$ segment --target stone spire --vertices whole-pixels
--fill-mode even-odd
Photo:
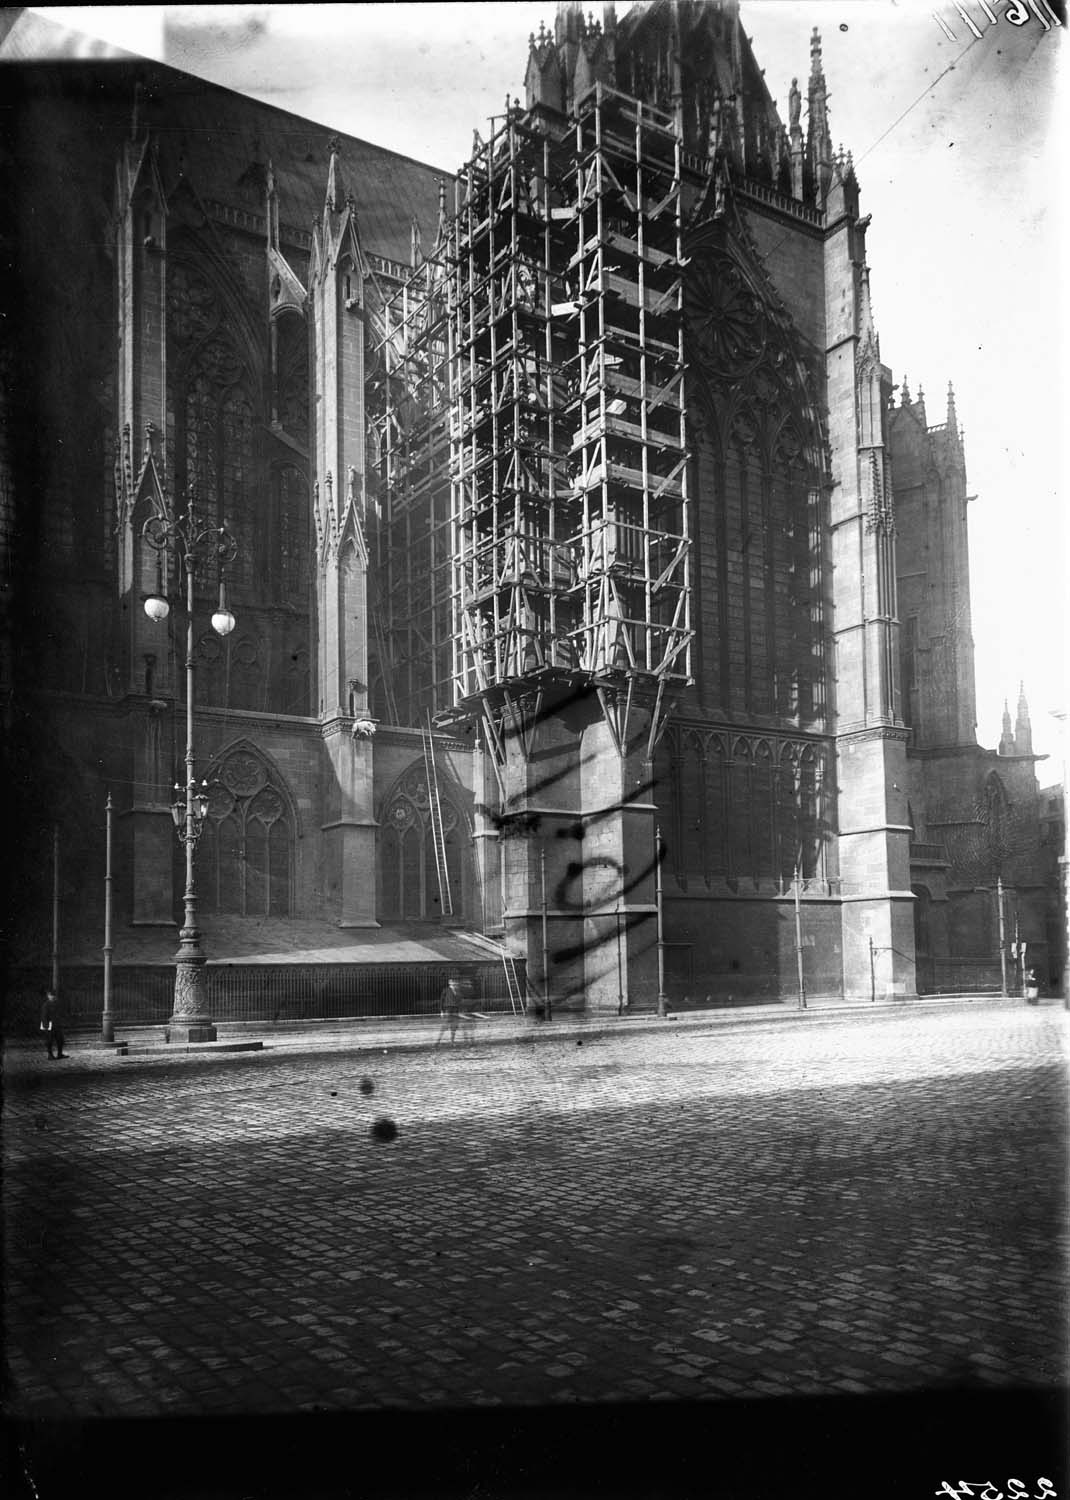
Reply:
[[[955,398],[952,384],[949,380],[948,386],[947,399],[947,415],[946,422],[948,430],[957,435],[958,431],[957,416]]]
[[[1011,755],[1015,753],[1014,737],[1008,703],[1005,699],[1002,717],[1002,730],[998,753],[1002,755]]]
[[[813,175],[814,190],[819,206],[823,206],[832,180],[832,155],[827,107],[827,88],[823,70],[820,32],[814,27],[811,39],[811,69],[808,90],[808,102],[809,108],[807,150],[810,168]]]
[[[1015,750],[1018,755],[1029,756],[1033,755],[1031,722],[1023,683],[1020,684],[1014,735]]]
[[[345,205],[345,196],[340,161],[340,140],[336,137],[332,137],[329,142],[329,162],[328,177],[325,200],[326,206],[334,213],[340,213]]]
[[[870,269],[864,263],[860,270],[859,283],[859,342],[860,358],[868,349],[872,349],[875,358],[879,363],[880,353],[879,335],[877,332],[873,315],[870,282]]]

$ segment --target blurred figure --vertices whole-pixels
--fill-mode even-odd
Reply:
[[[49,989],[43,992],[44,996],[40,1014],[40,1030],[44,1032],[49,1060],[65,1059],[68,1055],[64,1050],[64,1035],[60,1022],[60,1010],[58,998],[55,992]]]
[[[461,993],[456,980],[452,975],[440,995],[440,1014],[442,1018],[442,1024],[436,1040],[436,1046],[440,1044],[448,1028],[451,1045],[455,1040],[460,1018]]]

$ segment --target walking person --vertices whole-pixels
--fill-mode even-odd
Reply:
[[[40,1029],[45,1035],[48,1056],[50,1060],[64,1059],[69,1055],[64,1050],[64,1035],[60,1022],[60,1010],[57,995],[53,990],[48,989],[43,992],[44,996],[40,1014]]]
[[[440,994],[440,1013],[442,1017],[442,1025],[435,1043],[438,1046],[448,1028],[451,1044],[455,1042],[460,1016],[461,993],[456,980],[452,975]]]

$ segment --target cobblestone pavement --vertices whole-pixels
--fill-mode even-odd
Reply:
[[[40,1072],[9,1087],[5,1104],[5,1302],[9,1411],[20,1417],[146,1416],[770,1397],[971,1387],[1052,1387],[1065,1381],[1065,1012],[987,1007],[700,1030],[393,1054],[250,1055],[104,1073]]]

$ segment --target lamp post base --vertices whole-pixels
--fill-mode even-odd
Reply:
[[[191,1022],[186,1018],[177,1020],[173,1018],[168,1022],[167,1031],[169,1045],[180,1045],[213,1042],[217,1041],[217,1029],[212,1022],[198,1023]]]
[[[211,1042],[217,1040],[217,1030],[211,1019],[207,999],[206,972],[206,959],[199,946],[199,934],[184,928],[181,937],[182,944],[176,957],[176,967],[173,1012],[168,1024],[168,1040],[172,1043],[194,1043]]]

